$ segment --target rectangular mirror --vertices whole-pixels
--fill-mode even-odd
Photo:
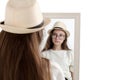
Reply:
[[[67,29],[70,33],[70,37],[69,35],[67,43],[69,48],[73,50],[74,54],[74,70],[73,77],[74,75],[73,80],[79,80],[79,70],[80,66],[79,68],[80,64],[79,65],[80,58],[79,60],[80,56],[80,13],[46,13],[42,14],[46,17],[47,17],[51,19],[51,23],[48,25],[49,27],[45,29],[46,34],[45,32],[44,37],[44,38],[41,48],[42,50],[46,42],[46,40],[48,36],[47,31],[53,27],[53,25],[56,21],[60,21],[64,22],[67,27]]]

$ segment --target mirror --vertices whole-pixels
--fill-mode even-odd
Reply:
[[[70,33],[70,37],[69,35],[68,40],[67,42],[69,43],[67,43],[69,48],[73,50],[74,54],[74,71],[73,76],[74,76],[73,80],[79,80],[79,69],[80,63],[79,65],[80,58],[79,60],[80,54],[80,13],[46,13],[42,14],[46,17],[47,17],[51,19],[51,23],[46,27],[44,32],[44,36],[43,40],[44,39],[41,46],[41,48],[42,50],[46,42],[48,36],[47,31],[52,28],[54,24],[56,21],[60,21],[64,23],[65,23],[66,27],[67,25],[67,29]]]

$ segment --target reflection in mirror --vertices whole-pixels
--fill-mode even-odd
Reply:
[[[79,58],[80,54],[79,49],[80,49],[79,44],[80,36],[79,34],[80,30],[79,26],[80,28],[79,22],[80,14],[78,13],[44,13],[44,16],[47,17],[51,18],[51,22],[46,28],[45,26],[44,32],[44,36],[43,41],[41,45],[41,50],[43,51],[42,55],[44,55],[42,56],[58,63],[59,67],[60,66],[64,73],[66,79],[69,80],[79,80]],[[61,34],[64,35],[66,31],[66,30],[62,30],[61,32],[60,28],[56,30],[56,29],[52,32],[51,30],[51,34],[49,30],[50,30],[54,28],[52,27],[59,27],[57,23],[58,22],[59,22],[65,25],[68,32],[70,33],[70,36],[69,37],[65,37],[67,38],[67,42],[68,48],[63,51],[63,50],[61,50],[62,49],[64,49],[59,47],[58,46],[58,42],[60,46],[61,45],[65,40],[65,38],[62,38],[60,39]],[[49,43],[52,43],[53,45],[53,47],[50,47],[48,48]],[[48,37],[51,36],[51,37],[49,40]],[[48,30],[49,31],[49,35],[48,32]],[[56,45],[57,47],[57,48],[55,47]],[[61,40],[61,44],[60,42]],[[46,45],[47,43],[47,47]],[[74,65],[74,69],[73,67]],[[62,41],[63,39],[63,42]]]
[[[59,21],[65,24],[66,25],[66,29],[70,32],[70,36],[68,38],[67,43],[70,49],[74,50],[74,19],[51,19],[51,23],[46,27],[45,28],[44,32],[44,36],[43,40],[44,38],[42,45],[46,45],[45,44],[47,39],[49,35],[48,32],[51,28],[52,29],[55,23],[55,22]],[[41,47],[43,48],[44,46]]]

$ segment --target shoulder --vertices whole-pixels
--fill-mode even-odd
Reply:
[[[73,53],[73,50],[67,50],[68,53]]]
[[[69,56],[73,56],[74,52],[73,54],[73,50],[67,50],[66,52]]]

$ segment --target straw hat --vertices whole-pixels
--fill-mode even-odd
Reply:
[[[35,0],[9,0],[6,7],[5,20],[6,21],[0,22],[0,26],[4,31],[12,33],[21,34],[25,34],[34,32],[38,31],[42,29],[48,24],[49,24],[50,20],[51,19],[45,18],[43,18],[43,16],[40,10],[38,2]]]
[[[57,21],[53,26],[53,28],[49,30],[48,29],[48,34],[50,34],[52,30],[57,29],[58,29],[62,30],[66,32],[68,38],[70,35],[70,34],[66,27],[66,26],[63,22],[59,21]]]

